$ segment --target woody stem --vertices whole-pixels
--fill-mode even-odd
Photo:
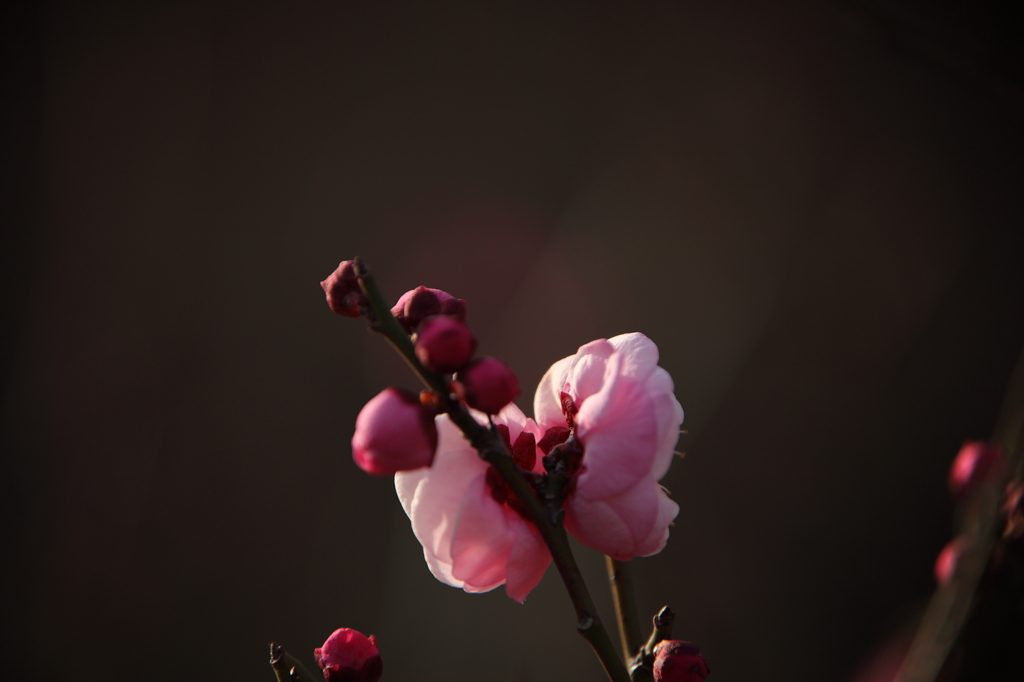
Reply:
[[[494,468],[521,502],[530,520],[536,525],[550,552],[576,611],[578,631],[590,644],[612,682],[630,682],[629,674],[608,632],[600,618],[571,550],[562,521],[564,515],[560,507],[561,495],[551,494],[542,499],[522,474],[498,433],[478,423],[453,393],[447,379],[423,366],[416,356],[413,343],[394,317],[371,273],[361,259],[356,258],[354,265],[359,284],[369,304],[368,316],[372,330],[386,337],[428,388],[439,395],[442,409],[484,459]],[[548,488],[564,487],[565,481],[552,481]]]
[[[631,575],[631,568],[630,563],[616,560],[606,555],[606,565],[619,628],[620,640],[624,658],[628,661],[636,656],[642,643],[641,640],[640,627],[635,605],[635,597]]]

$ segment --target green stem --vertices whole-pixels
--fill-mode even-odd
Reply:
[[[641,645],[639,621],[635,605],[636,603],[630,563],[616,560],[609,556],[605,556],[611,591],[613,596],[621,643],[624,658],[628,661],[638,654]]]
[[[630,682],[630,677],[596,609],[571,550],[562,521],[563,514],[559,506],[560,496],[546,492],[544,501],[519,470],[506,446],[496,431],[479,424],[453,395],[447,379],[425,368],[416,357],[414,345],[392,314],[372,275],[361,259],[356,258],[354,264],[359,282],[369,304],[371,328],[386,337],[428,388],[438,394],[443,410],[485,460],[496,470],[521,502],[529,518],[537,527],[549,549],[553,560],[568,591],[577,615],[577,630],[590,644],[612,682]],[[566,482],[554,479],[548,489],[557,489]]]

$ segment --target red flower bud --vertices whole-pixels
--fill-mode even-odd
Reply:
[[[377,682],[382,675],[382,661],[373,635],[368,638],[358,631],[347,628],[340,628],[330,635],[322,647],[315,649],[314,656],[324,675],[326,682]]]
[[[402,295],[391,311],[392,314],[409,334],[413,333],[422,321],[428,317],[439,314],[457,318],[460,322],[465,322],[466,316],[466,306],[465,301],[458,299],[443,291],[421,286]]]
[[[442,315],[437,315],[425,319],[420,325],[417,332],[416,355],[425,366],[437,372],[449,374],[457,371],[468,363],[476,349],[477,341],[467,326],[456,318]]]
[[[968,545],[968,541],[966,536],[958,536],[949,542],[940,552],[936,559],[934,567],[934,574],[937,584],[941,586],[947,584],[951,579],[955,573],[956,569],[961,557]]]
[[[699,648],[691,642],[676,640],[662,640],[655,649],[654,678],[656,682],[703,682],[710,673],[710,669]]]
[[[390,387],[373,398],[366,404],[357,417],[355,433],[352,440],[353,458],[357,465],[369,474],[383,476],[431,465],[436,450],[438,437],[432,413],[422,405],[417,395],[402,389]]]
[[[489,414],[496,414],[506,405],[520,395],[520,391],[517,377],[505,363],[493,357],[486,357],[475,360],[459,373],[457,378],[462,387],[463,398],[470,407]]]
[[[968,495],[975,490],[981,482],[990,477],[1000,475],[1005,472],[1006,463],[1001,446],[997,444],[980,441],[967,441],[962,447],[950,469],[949,476],[949,488],[954,497],[959,498]]]
[[[338,267],[328,278],[320,283],[325,292],[328,304],[332,311],[340,315],[351,317],[359,317],[361,313],[360,307],[366,304],[366,299],[359,286],[353,265],[355,261],[342,261]]]

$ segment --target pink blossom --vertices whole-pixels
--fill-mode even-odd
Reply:
[[[348,628],[340,628],[333,632],[321,647],[314,650],[314,657],[324,674],[326,682],[377,682],[382,675],[382,662],[374,636],[367,637],[358,631]]]
[[[678,506],[658,483],[670,466],[684,413],[673,393],[673,383],[667,372],[658,366],[658,347],[643,334],[631,333],[587,343],[576,354],[556,362],[542,378],[533,403],[538,424],[549,435],[545,442],[565,440],[571,429],[583,451],[570,492],[564,503],[566,529],[583,544],[620,560],[657,553],[665,546],[669,533],[668,527],[678,512]]]
[[[433,464],[430,468],[399,473],[395,478],[398,496],[412,523],[413,531],[423,547],[426,561],[433,575],[443,582],[472,593],[485,592],[504,584],[509,597],[521,603],[539,582],[552,558],[536,527],[524,519],[517,507],[517,502],[446,414],[436,419],[439,441]],[[527,419],[514,404],[509,404],[494,417],[494,423],[507,428],[509,441],[519,466],[542,472],[535,445],[539,432],[533,420]],[[482,424],[485,420],[484,415],[473,413]]]
[[[430,466],[438,440],[432,413],[422,406],[418,397],[409,391],[394,387],[389,387],[370,400],[357,415],[355,432],[352,440],[353,458],[356,464],[366,472],[377,476],[392,475],[399,471]]]

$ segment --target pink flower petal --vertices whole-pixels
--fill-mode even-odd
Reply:
[[[560,394],[564,389],[566,375],[572,364],[573,356],[569,356],[553,364],[543,376],[535,394],[534,405],[534,413],[538,423],[546,428],[557,425],[564,425],[564,418],[561,405]]]
[[[577,409],[581,409],[586,400],[600,391],[606,379],[606,370],[609,360],[614,354],[614,348],[608,341],[601,339],[582,346],[577,353],[566,376],[566,387],[562,389],[570,394],[574,401]]]
[[[648,556],[659,553],[664,547],[669,536],[669,527],[678,514],[679,506],[668,495],[665,490],[659,487],[657,492],[658,506],[658,513],[655,521],[648,536],[638,544],[635,552],[637,556]]]
[[[578,475],[575,494],[585,496],[593,500],[618,494],[650,474],[655,458],[658,443],[657,420],[653,402],[643,386],[631,378],[617,373],[618,356],[614,356],[609,364],[605,384],[601,392],[588,399],[577,416],[577,436],[584,447],[583,467]]]
[[[548,549],[535,526],[520,519],[520,523],[514,525],[514,538],[508,560],[506,573],[507,575],[506,592],[511,599],[523,603],[526,597],[539,583],[551,562],[552,558]]]
[[[505,570],[514,535],[506,518],[505,507],[494,500],[486,483],[486,474],[481,473],[471,481],[462,498],[451,545],[453,576],[467,585],[481,591],[492,589],[505,582]]]
[[[639,381],[644,381],[658,365],[659,353],[657,346],[646,335],[636,332],[615,336],[608,340],[615,350],[619,354],[625,359],[622,370],[626,374],[633,377]]]
[[[429,468],[397,473],[395,478],[396,490],[403,507],[410,519],[414,533],[428,555],[435,560],[427,562],[435,576],[447,583],[461,588],[461,581],[448,579],[451,575],[450,570],[443,567],[452,565],[451,541],[462,495],[472,479],[486,471],[487,467],[448,416],[439,416],[435,422],[438,429],[438,446],[433,465]]]
[[[510,580],[512,597],[521,602],[539,581],[550,559],[546,546],[514,510],[494,500],[486,482],[487,465],[446,415],[436,419],[439,437],[438,448],[433,467],[396,474],[396,490],[403,507],[410,518],[415,535],[424,548],[424,557],[432,574],[441,581],[469,592],[486,592]],[[540,428],[514,405],[509,405],[493,418],[495,423],[507,426],[513,443],[524,430],[539,436]],[[474,413],[473,417],[482,423],[486,421],[486,415]],[[539,456],[535,470],[542,471]]]
[[[570,495],[565,504],[567,530],[583,544],[620,560],[625,560],[637,555],[641,546],[652,534],[659,519],[659,508],[658,495],[662,490],[651,477],[646,477],[635,485],[615,496],[593,500],[577,494]]]

